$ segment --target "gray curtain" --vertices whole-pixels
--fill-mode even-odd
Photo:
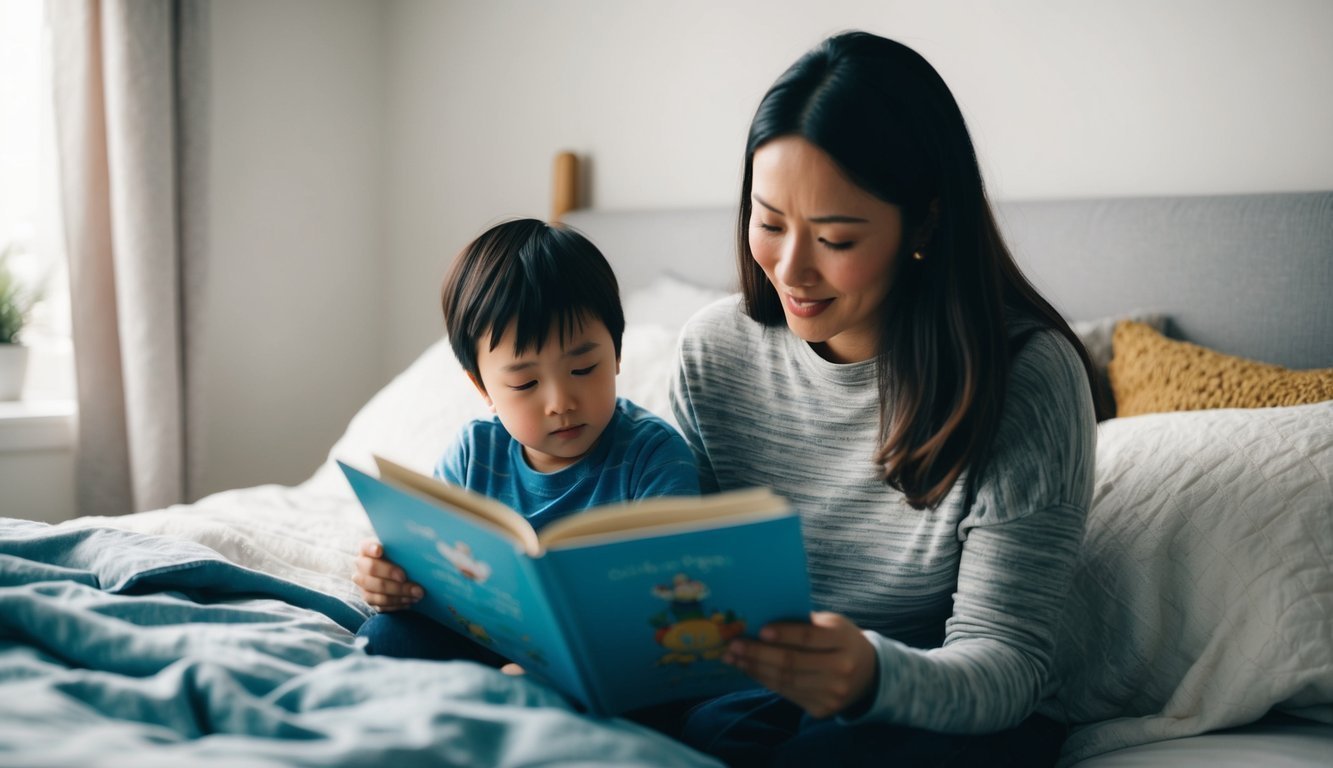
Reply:
[[[48,0],[62,216],[68,256],[78,401],[77,499],[80,515],[116,515],[188,501],[200,458],[191,448],[199,444],[197,355],[189,354],[201,297],[207,92],[205,0]]]

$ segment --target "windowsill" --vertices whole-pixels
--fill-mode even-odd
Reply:
[[[76,431],[76,401],[55,399],[35,400],[0,401],[0,453],[7,452],[68,449],[74,447]]]

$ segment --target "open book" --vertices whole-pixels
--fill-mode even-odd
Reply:
[[[782,620],[807,621],[810,613],[809,584],[799,519],[782,498],[763,488],[699,497],[665,497],[611,505],[565,517],[536,532],[525,518],[500,502],[416,472],[377,456],[378,477],[338,462],[365,509],[386,554],[427,592],[416,609],[513,661],[598,714],[614,714],[675,699],[709,696],[756,685],[747,676],[720,660],[728,641],[739,635],[754,636],[765,623]]]

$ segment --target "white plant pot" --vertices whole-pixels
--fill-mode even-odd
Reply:
[[[0,401],[16,400],[20,398],[23,389],[28,360],[29,348],[20,344],[0,344]]]

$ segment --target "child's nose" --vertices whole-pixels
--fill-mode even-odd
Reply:
[[[572,392],[569,388],[557,385],[550,388],[550,394],[547,405],[549,414],[560,414],[568,412],[574,409],[576,403]]]

